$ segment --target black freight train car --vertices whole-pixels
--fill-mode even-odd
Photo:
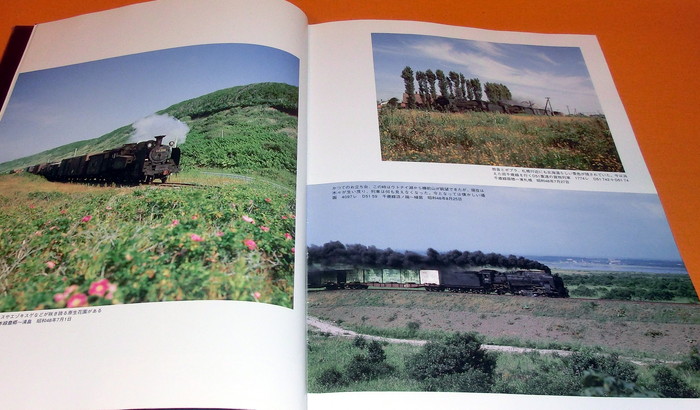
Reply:
[[[396,269],[357,269],[353,268],[335,269],[317,269],[311,268],[308,274],[308,287],[313,288],[340,289],[365,289],[369,287],[391,287],[412,288],[421,287],[429,291],[446,291],[464,293],[486,293],[509,294],[529,296],[568,297],[568,292],[561,277],[542,271],[531,271],[523,270],[503,272],[491,269],[483,269],[479,271],[463,271],[451,269],[432,269],[418,270]]]
[[[129,143],[117,148],[97,153],[73,157],[64,159],[59,162],[34,165],[25,169],[28,172],[45,176],[48,180],[66,182],[109,182],[130,184],[149,183],[156,179],[160,179],[164,184],[170,175],[179,172],[179,166],[181,153],[180,148],[161,143],[165,136],[157,136],[152,140],[143,141],[136,143]]]

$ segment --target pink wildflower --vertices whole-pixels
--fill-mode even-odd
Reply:
[[[198,214],[196,214],[192,216],[191,219],[193,220],[197,220],[198,218]]]
[[[180,221],[179,223],[179,220],[175,219],[176,220],[172,220],[171,225],[171,226],[175,226],[179,225]]]
[[[36,206],[34,204],[30,204],[29,207],[30,209],[34,209]]]
[[[287,216],[283,216],[282,215],[281,219],[285,220],[289,218]]]
[[[84,293],[79,293],[74,295],[69,298],[66,304],[66,306],[70,308],[75,307],[80,307],[87,306],[87,297]]]
[[[292,247],[291,250],[292,253],[295,253],[295,247]]]
[[[109,300],[113,299],[114,293],[115,293],[117,289],[117,285],[115,284],[110,283],[108,286],[108,292],[105,296],[105,298]]]
[[[56,265],[57,264],[53,261],[48,261],[44,264],[50,269],[53,269]]]
[[[270,203],[273,201],[269,198],[265,198],[265,202]]]
[[[70,294],[79,288],[78,287],[77,285],[70,285],[72,286],[68,286],[64,291],[64,295],[68,296]]]
[[[289,240],[293,238],[291,234],[289,233],[285,233],[284,236],[286,240]]]
[[[218,237],[222,237],[224,234],[224,232],[220,231],[218,231],[214,234]]]
[[[92,283],[89,288],[88,293],[90,295],[96,295],[101,297],[104,296],[107,291],[110,284],[107,279],[102,279]]]
[[[261,295],[261,293],[256,291],[252,295],[256,300],[256,301],[260,299]]]
[[[255,224],[255,220],[252,218],[246,215],[243,215],[242,218],[245,221],[252,224]]]
[[[91,215],[88,215],[84,216],[81,220],[81,222],[89,222],[93,217]]]
[[[257,245],[255,241],[251,239],[247,239],[243,241],[244,245],[251,251],[257,249]]]
[[[196,242],[200,242],[204,240],[202,237],[196,234],[191,234],[190,237],[191,240]]]
[[[59,303],[66,299],[66,295],[62,293],[56,293],[53,298],[55,303]]]
[[[295,219],[295,214],[291,214],[290,217],[291,219]]]
[[[270,228],[266,226],[260,226],[260,229],[265,232],[269,232],[270,230]]]
[[[67,212],[67,210],[63,209],[58,212],[61,214],[66,214]]]

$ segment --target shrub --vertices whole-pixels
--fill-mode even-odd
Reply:
[[[620,380],[636,383],[638,377],[633,365],[627,362],[620,360],[619,356],[615,354],[607,355],[596,354],[589,351],[584,351],[580,352],[575,352],[564,360],[575,376],[584,376],[586,371],[593,371],[603,373]]]
[[[700,372],[700,352],[697,346],[692,346],[690,352],[688,356],[679,367],[679,368],[688,370],[694,372]]]
[[[353,340],[353,345],[356,347],[361,348],[359,349],[365,348],[366,344],[367,343],[365,338],[362,336],[356,336]]]
[[[543,360],[538,354],[532,358],[531,364],[516,368],[500,374],[500,376],[494,383],[492,392],[515,394],[548,395],[577,395],[581,388],[580,377],[573,374],[561,358],[549,360]]]
[[[318,376],[317,381],[320,385],[327,388],[331,388],[339,386],[346,385],[348,381],[344,378],[343,374],[334,367],[326,370]]]
[[[594,289],[584,285],[583,285],[576,288],[572,291],[572,296],[583,297],[593,297],[597,296],[597,291]]]
[[[450,374],[439,377],[424,379],[423,384],[424,390],[429,391],[467,392],[490,392],[493,380],[492,376],[485,373],[479,370],[474,369],[470,369],[465,372]]]
[[[631,300],[633,297],[633,292],[628,289],[617,288],[617,287],[608,291],[600,297],[603,299],[627,300]]]
[[[425,345],[420,352],[408,358],[406,365],[409,376],[417,380],[425,380],[431,378],[439,378],[446,375],[466,372],[472,370],[476,370],[492,377],[496,362],[495,355],[490,354],[481,348],[481,342],[474,333],[457,333],[440,342],[431,342]]]
[[[421,324],[421,323],[416,321],[412,321],[408,323],[407,324],[407,328],[409,332],[411,335],[415,335],[419,329]]]
[[[606,374],[593,371],[584,371],[582,395],[600,397],[660,397],[657,393],[643,388],[631,382],[617,379],[614,377]]]
[[[393,366],[386,363],[386,355],[380,343],[374,340],[366,345],[367,355],[356,355],[351,363],[347,366],[346,373],[348,379],[352,381],[358,381],[374,379],[387,374],[394,370]]]
[[[681,377],[674,369],[667,367],[657,367],[654,372],[654,384],[649,387],[665,397],[680,398],[695,398],[700,397],[700,393]]]

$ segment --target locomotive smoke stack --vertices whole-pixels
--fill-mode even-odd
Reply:
[[[166,114],[160,115],[154,114],[136,121],[132,124],[133,132],[128,142],[137,143],[143,141],[154,139],[153,135],[162,136],[158,145],[165,144],[172,142],[177,144],[184,143],[188,132],[189,128],[186,124],[171,116]]]
[[[160,136],[155,136],[154,138],[156,141],[156,146],[158,146],[162,145],[162,142],[165,137],[165,135],[158,135]]]

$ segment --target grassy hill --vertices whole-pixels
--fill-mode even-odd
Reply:
[[[190,128],[187,141],[180,146],[183,150],[182,167],[202,167],[227,168],[237,172],[253,172],[268,176],[278,176],[282,174],[294,174],[296,167],[296,151],[298,87],[279,83],[259,83],[224,89],[176,104],[157,113],[168,114],[187,124]],[[64,158],[96,152],[117,147],[127,142],[134,131],[132,125],[126,125],[107,134],[93,139],[75,142],[30,156],[0,164],[0,173],[36,164],[59,161]]]

